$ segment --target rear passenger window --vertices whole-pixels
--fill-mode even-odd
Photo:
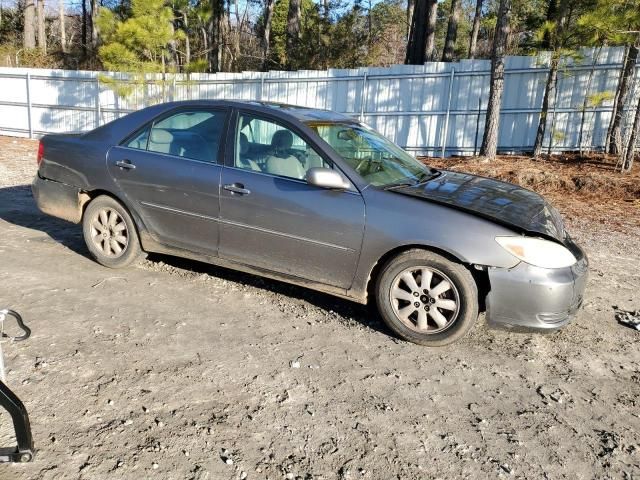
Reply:
[[[148,138],[145,143],[144,131],[128,144],[131,148],[146,148],[133,146],[144,142],[148,151],[172,155],[202,161],[216,163],[224,124],[225,112],[215,111],[196,110],[194,111],[183,111],[154,123],[148,134]]]

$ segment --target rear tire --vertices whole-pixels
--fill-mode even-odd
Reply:
[[[120,203],[111,197],[105,195],[101,195],[92,200],[86,208],[83,217],[83,233],[86,245],[94,259],[102,265],[111,268],[122,268],[131,264],[139,258],[141,251],[139,239],[135,225],[126,208]]]
[[[477,287],[472,275],[465,267],[433,252],[414,248],[391,259],[384,265],[376,283],[376,299],[378,310],[388,327],[402,339],[425,346],[443,346],[454,342],[465,336],[476,322],[479,308]]]

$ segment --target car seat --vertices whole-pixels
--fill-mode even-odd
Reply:
[[[271,141],[272,153],[266,160],[266,171],[271,174],[299,179],[303,179],[306,173],[299,160],[289,153],[293,143],[293,134],[287,130],[279,130],[274,133]]]
[[[247,137],[244,133],[240,133],[239,140],[239,149],[237,162],[239,163],[235,166],[242,168],[257,171],[261,171],[261,170],[257,163],[253,159],[249,158],[249,153],[250,147],[249,142]]]

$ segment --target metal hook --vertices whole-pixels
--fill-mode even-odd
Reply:
[[[23,341],[29,338],[31,334],[31,329],[25,325],[21,316],[16,312],[12,310],[8,309],[0,310],[0,323],[3,323],[5,321],[7,316],[13,317],[15,319],[18,326],[24,333],[23,335],[13,337],[2,332],[2,337],[9,338],[13,341]]]

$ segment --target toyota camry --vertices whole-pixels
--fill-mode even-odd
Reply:
[[[186,257],[293,283],[356,302],[374,304],[388,327],[401,338],[424,345],[439,346],[458,340],[470,330],[483,309],[489,324],[547,330],[567,325],[581,305],[587,274],[587,258],[569,235],[558,212],[538,194],[515,185],[473,175],[434,169],[420,162],[374,130],[348,116],[328,111],[272,103],[204,100],[161,104],[139,110],[82,135],[45,135],[40,142],[37,160],[39,167],[31,189],[41,211],[82,225],[87,248],[96,261],[109,268],[123,268],[148,251]]]

